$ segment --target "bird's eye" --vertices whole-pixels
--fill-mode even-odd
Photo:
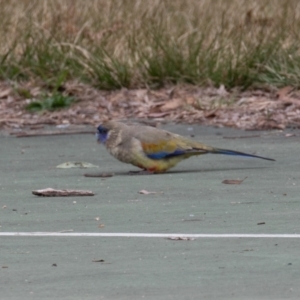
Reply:
[[[107,129],[100,125],[97,129],[100,134],[105,134],[109,131]]]

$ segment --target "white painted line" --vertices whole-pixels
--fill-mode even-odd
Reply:
[[[64,232],[0,232],[0,236],[9,236],[40,237],[139,237],[150,238],[148,237],[157,238],[174,238],[178,237],[195,238],[296,238],[296,239],[300,238],[300,234],[196,234],[174,233],[167,234],[155,233],[97,233],[71,232],[73,233],[68,232],[62,233]]]

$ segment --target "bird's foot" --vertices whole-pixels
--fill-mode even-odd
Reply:
[[[129,171],[128,174],[131,175],[151,175],[155,173],[147,170],[142,170],[140,171]]]

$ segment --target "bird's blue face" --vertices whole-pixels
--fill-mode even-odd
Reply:
[[[104,127],[101,125],[99,126],[98,126],[96,135],[98,143],[99,142],[105,144],[106,141],[108,136],[108,129]]]

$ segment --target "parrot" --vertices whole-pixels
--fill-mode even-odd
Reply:
[[[177,134],[164,130],[153,127],[136,124],[129,125],[115,121],[106,121],[98,126],[96,135],[97,141],[105,146],[112,156],[122,162],[131,164],[143,170],[138,172],[146,174],[163,173],[173,167],[181,161],[190,157],[206,154],[220,154],[258,158],[271,161],[275,161],[274,159],[245,153],[231,150],[217,148],[209,146]]]

